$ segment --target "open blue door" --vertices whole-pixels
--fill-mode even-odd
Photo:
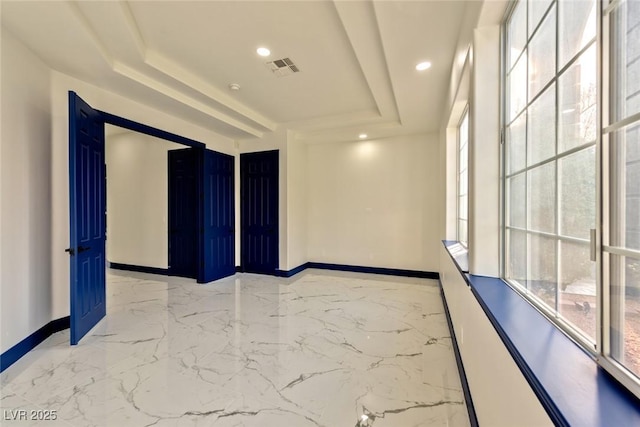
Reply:
[[[93,109],[73,92],[69,92],[69,167],[70,199],[70,246],[67,250],[70,255],[70,341],[73,346],[106,314],[105,281],[106,186],[105,145],[104,122],[99,112]]]
[[[257,273],[275,274],[279,266],[279,152],[276,150],[263,152],[241,154],[240,158],[241,170],[241,244],[242,271]]]
[[[234,157],[209,150],[201,150],[203,178],[201,219],[202,228],[201,239],[201,261],[198,281],[202,284],[235,274],[234,189]]]

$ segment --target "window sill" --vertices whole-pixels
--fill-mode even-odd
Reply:
[[[529,384],[554,423],[563,426],[625,426],[640,425],[640,401],[598,365],[591,356],[576,344],[521,296],[501,279],[471,275],[467,273],[467,253],[462,251],[458,242],[444,241],[445,246],[459,271]]]
[[[468,253],[468,249],[461,244],[457,241],[449,240],[444,240],[443,242],[446,248],[458,269],[463,275],[468,274],[469,270]]]

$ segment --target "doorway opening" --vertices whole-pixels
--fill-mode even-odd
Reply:
[[[83,336],[106,315],[106,278],[107,182],[105,144],[105,125],[109,124],[185,146],[197,158],[193,164],[196,169],[196,212],[193,216],[198,232],[191,236],[191,245],[195,247],[197,273],[195,277],[199,283],[206,283],[235,273],[233,226],[234,222],[233,179],[234,157],[209,150],[202,143],[108,113],[94,109],[76,94],[69,91],[69,171],[70,205],[70,247],[66,250],[70,256],[70,303],[71,345],[77,344]]]
[[[170,244],[171,232],[169,205],[169,182],[168,165],[169,153],[174,150],[183,149],[182,145],[126,129],[105,124],[105,151],[107,179],[106,226],[106,259],[109,266],[114,269],[164,275],[171,274]],[[196,257],[196,240],[194,242],[191,256]],[[197,278],[196,274],[186,277]]]

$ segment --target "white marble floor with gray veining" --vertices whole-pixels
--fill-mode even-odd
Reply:
[[[0,424],[23,426],[208,426],[303,427],[308,426],[347,427],[470,426],[437,281],[429,280],[310,270],[289,279],[243,274],[201,286],[191,280],[113,271],[108,272],[107,315],[77,346],[70,347],[68,330],[53,335],[1,374]],[[56,421],[8,421],[19,410],[55,411]]]

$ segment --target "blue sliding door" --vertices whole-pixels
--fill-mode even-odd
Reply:
[[[106,188],[105,144],[104,123],[100,113],[92,108],[73,92],[69,92],[69,152],[70,194],[70,246],[67,250],[70,255],[70,304],[70,341],[73,346],[106,314],[105,281]]]

